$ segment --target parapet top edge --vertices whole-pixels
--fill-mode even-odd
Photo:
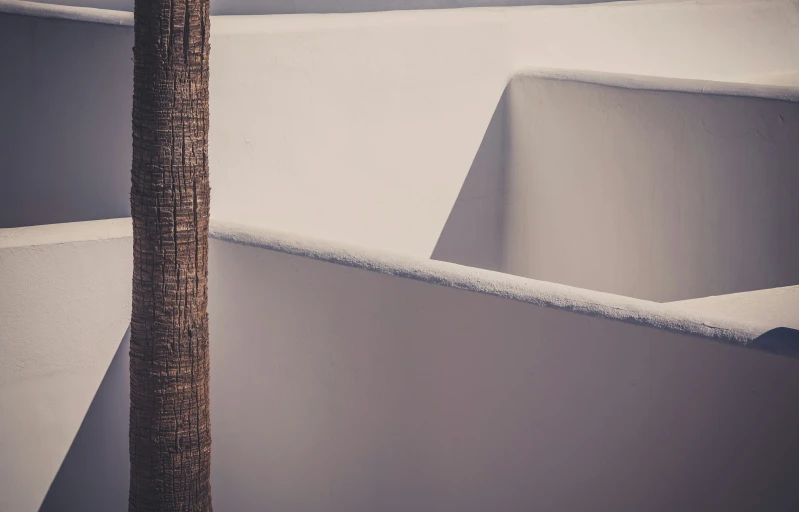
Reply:
[[[132,12],[96,8],[71,6],[32,2],[21,0],[0,0],[0,13],[54,19],[123,26],[133,26],[134,19]]]
[[[768,331],[778,327],[717,317],[666,304],[584,289],[440,261],[425,259],[314,238],[212,219],[210,227],[211,239],[283,253],[345,266],[498,297],[555,309],[690,335],[695,335],[737,345],[746,346]],[[0,229],[0,249],[132,238],[132,227],[130,218]]]
[[[665,304],[584,289],[440,261],[416,258],[378,250],[319,240],[304,236],[273,231],[235,223],[211,221],[211,237],[217,240],[265,249],[361,269],[474,292],[492,295],[512,300],[603,318],[691,335],[696,335],[724,342],[745,346],[775,327],[714,317]]]
[[[106,240],[132,238],[132,224],[131,217],[110,219],[17,227],[0,229],[0,250],[7,249],[85,242],[93,242]]]
[[[545,80],[564,81],[631,89],[667,92],[682,92],[686,93],[771,99],[792,102],[799,102],[799,86],[776,85],[744,82],[661,76],[563,68],[527,68],[512,75],[509,82],[526,78],[535,78]]]

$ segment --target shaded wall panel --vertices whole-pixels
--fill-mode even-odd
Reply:
[[[129,215],[130,166],[131,162],[132,55],[133,31],[128,27],[0,14],[0,116],[0,228],[125,217]]]
[[[657,301],[668,301],[799,284],[799,172],[799,103],[754,98],[629,89],[575,82],[519,77],[510,84],[511,121],[507,175],[506,272],[554,282]]]
[[[792,510],[799,498],[789,476],[799,470],[799,414],[793,404],[799,395],[798,362],[698,338],[609,321],[257,249],[214,241],[212,254],[211,301],[214,415],[215,447],[215,498],[240,510],[281,509],[324,510],[646,510]]]

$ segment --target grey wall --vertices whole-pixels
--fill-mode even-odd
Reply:
[[[520,76],[508,86],[508,118],[504,129],[499,108],[432,257],[464,264],[479,262],[491,245],[501,244],[486,267],[528,277],[657,301],[668,301],[799,284],[799,167],[799,103],[756,98],[631,89],[571,81]],[[502,239],[468,219],[483,215],[484,225],[502,225]],[[484,174],[505,173],[493,181],[505,185],[486,188]],[[495,140],[506,133],[504,146]]]
[[[0,68],[3,77],[0,84],[0,228],[62,222],[124,217],[129,215],[129,180],[131,156],[132,58],[133,33],[131,27],[117,27],[109,25],[0,14]]]
[[[799,472],[799,361],[689,337],[219,241],[211,240],[212,408],[215,504],[221,510],[490,510],[796,510],[799,494],[792,477]],[[127,485],[127,368],[124,324],[129,316],[130,238],[77,243],[78,237],[4,251],[0,285],[15,291],[0,313],[0,410],[3,414],[0,460],[3,512],[31,511],[44,498],[41,510],[96,512],[124,508]],[[104,379],[96,370],[101,361],[108,369]],[[25,306],[45,300],[47,308]]]
[[[705,510],[790,509],[799,498],[787,475],[799,470],[799,413],[793,405],[799,391],[798,363],[694,338],[612,322],[236,245],[214,242],[211,304],[214,351],[215,496],[221,503],[236,503],[237,510],[289,509],[310,510]]]
[[[697,338],[599,319],[227,243],[213,242],[211,315],[213,340],[214,492],[220,507],[242,510],[418,510],[507,511],[650,510],[791,510],[799,505],[799,493],[789,476],[799,472],[799,375],[797,362]]]
[[[611,0],[345,0],[341,1],[325,0],[211,0],[211,14],[221,15],[287,14],[373,12],[377,11],[435,9],[490,6],[557,5],[601,3]],[[132,11],[134,2],[130,0],[31,0],[35,2]]]
[[[216,508],[242,511],[279,510],[328,511],[418,510],[697,511],[796,510],[799,498],[792,476],[799,472],[799,360],[783,358],[693,337],[604,320],[224,242],[212,241],[211,270],[213,489]],[[124,349],[115,358],[42,510],[106,511],[113,502],[124,507],[126,417],[109,397],[109,389],[125,401]],[[104,467],[103,490],[90,477]]]

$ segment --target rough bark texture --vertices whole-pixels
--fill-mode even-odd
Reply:
[[[210,470],[209,366],[209,331],[207,311],[207,273],[209,202],[208,155],[209,0],[135,0],[135,13],[132,188],[131,193],[134,245],[133,304],[131,327],[130,372],[131,393],[129,443],[130,459],[129,511],[211,511]]]

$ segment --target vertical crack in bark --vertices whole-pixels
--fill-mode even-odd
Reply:
[[[185,0],[185,6],[184,33],[183,31],[184,39],[183,50],[184,60],[187,70],[189,69],[190,36],[190,0]]]
[[[177,283],[180,284],[180,260],[178,252],[178,219],[179,195],[175,181],[176,176],[175,169],[175,149],[178,142],[176,135],[176,118],[180,118],[180,107],[178,103],[178,73],[173,73],[172,84],[170,123],[171,132],[170,149],[170,183],[172,198],[172,233],[174,268]],[[183,463],[183,451],[181,447],[180,431],[178,427],[180,423],[181,403],[179,399],[177,404],[171,409],[175,427],[174,434],[177,453],[171,456],[177,456],[177,473],[181,470]],[[173,317],[171,327],[173,331],[171,343],[172,348],[177,351],[176,361],[177,371],[175,378],[179,382],[179,377],[182,373],[181,364],[180,323],[178,315],[173,313]],[[170,14],[169,31],[170,35],[166,66],[173,67],[172,48],[175,39],[171,36],[175,33],[175,7],[170,3],[169,10]],[[176,471],[171,471],[170,476],[170,486],[173,490],[180,485],[175,478]],[[179,286],[176,286],[173,308],[179,304]],[[185,140],[180,141],[185,145]]]

